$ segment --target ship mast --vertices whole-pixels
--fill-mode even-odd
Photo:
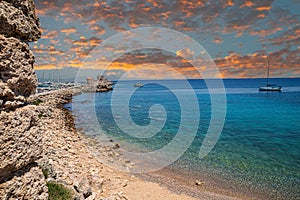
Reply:
[[[270,66],[270,56],[268,56],[267,67],[268,67],[267,72],[267,87],[269,84],[269,80]]]

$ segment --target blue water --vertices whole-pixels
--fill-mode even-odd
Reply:
[[[283,92],[258,92],[258,87],[264,84],[264,79],[225,79],[224,83],[226,91],[226,114],[225,123],[219,139],[211,152],[204,159],[199,159],[199,151],[207,132],[211,117],[211,97],[203,80],[188,80],[193,89],[185,87],[182,80],[166,80],[158,83],[143,81],[139,82],[145,83],[144,87],[136,88],[135,92],[131,95],[128,107],[130,116],[126,116],[122,109],[118,108],[117,115],[113,113],[111,104],[112,92],[104,93],[87,93],[74,97],[73,110],[77,116],[76,125],[85,130],[86,135],[97,136],[99,131],[95,123],[99,124],[106,135],[121,143],[121,146],[130,151],[149,152],[162,148],[173,140],[182,121],[182,114],[181,106],[192,106],[188,91],[193,90],[196,95],[200,111],[200,120],[196,136],[187,151],[175,162],[168,167],[177,169],[195,175],[211,175],[213,181],[215,176],[229,184],[223,187],[229,190],[239,190],[243,192],[261,195],[268,199],[300,199],[300,79],[272,79],[271,81],[283,87]],[[146,126],[150,124],[151,120],[164,121],[163,117],[149,115],[149,108],[156,103],[164,107],[166,115],[165,125],[155,136],[148,138],[138,138],[127,134],[117,124],[115,120],[130,117],[138,126]],[[136,81],[125,81],[117,83],[121,89],[114,97],[123,100],[131,89]],[[199,117],[196,111],[188,114],[191,124]],[[185,97],[180,101],[176,98],[175,92],[182,93]],[[98,120],[92,120],[90,114],[94,110]],[[172,89],[168,89],[165,85],[172,86]],[[128,131],[135,132],[134,127]],[[187,131],[189,127],[185,127]]]

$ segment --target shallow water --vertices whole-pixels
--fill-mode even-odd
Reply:
[[[109,137],[120,142],[122,147],[129,151],[144,153],[160,149],[176,139],[176,135],[182,123],[185,123],[182,129],[187,138],[193,138],[192,133],[196,125],[196,135],[192,143],[181,157],[169,167],[188,173],[201,176],[205,175],[224,179],[228,184],[224,189],[239,190],[246,193],[263,194],[269,199],[300,199],[300,79],[275,79],[271,81],[283,86],[283,92],[258,92],[258,87],[264,84],[264,79],[229,79],[224,81],[226,92],[226,115],[224,127],[217,143],[209,154],[201,160],[199,156],[199,151],[207,132],[212,116],[212,101],[204,80],[189,80],[190,88],[186,87],[182,80],[168,80],[156,82],[152,81],[138,81],[145,84],[144,87],[138,88],[131,94],[127,105],[125,100],[133,88],[134,81],[126,81],[116,84],[120,89],[107,93],[91,93],[83,94],[74,97],[72,108],[77,117],[76,125],[84,130],[87,135],[96,136],[104,133]],[[193,98],[191,91],[195,93],[199,105],[200,113],[198,113],[192,102]],[[129,125],[124,128],[117,123],[128,122],[129,117],[136,125]],[[217,95],[221,91],[217,88],[211,88],[210,92]],[[182,150],[178,146],[171,147],[172,153]],[[142,138],[152,131],[156,132],[151,138]],[[156,107],[149,112],[150,107],[158,104],[165,108]],[[188,113],[182,111],[183,107],[187,107]],[[151,122],[155,125],[147,128]],[[178,100],[178,94],[183,97]],[[127,114],[125,107],[129,110]]]

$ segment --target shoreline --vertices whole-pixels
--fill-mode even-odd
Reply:
[[[55,113],[64,116],[53,116],[47,119],[47,122],[51,121],[61,125],[54,127],[50,122],[45,128],[51,129],[56,128],[56,131],[50,135],[46,136],[44,144],[45,148],[45,156],[39,163],[50,163],[50,167],[46,165],[47,167],[56,172],[56,177],[50,177],[49,181],[55,181],[61,183],[75,192],[73,193],[77,195],[73,188],[83,182],[87,182],[88,188],[92,191],[90,195],[90,199],[103,199],[111,197],[117,199],[180,199],[184,200],[203,199],[216,199],[233,200],[242,199],[246,200],[255,198],[233,193],[229,193],[222,191],[218,191],[214,188],[207,189],[207,186],[196,186],[195,180],[185,180],[184,176],[180,177],[169,169],[164,169],[157,172],[144,174],[132,174],[118,171],[112,168],[113,164],[121,164],[127,167],[131,165],[130,161],[123,159],[119,152],[118,142],[110,141],[98,143],[80,131],[76,130],[75,117],[71,111],[63,106],[73,100],[69,96],[80,94],[76,91],[59,90],[50,93],[42,94],[32,97],[42,99],[42,106],[47,106],[54,107]],[[91,147],[96,149],[102,155],[95,155]],[[53,141],[60,141],[58,145]],[[104,163],[111,163],[110,167]],[[58,151],[59,153],[52,153]]]
[[[93,143],[93,141],[82,134],[76,129],[72,113],[63,107],[66,103],[70,102],[70,98],[76,91],[66,90],[58,90],[50,93],[36,95],[28,98],[28,104],[36,104],[36,108],[39,112],[39,126],[42,130],[43,134],[43,157],[36,162],[42,170],[47,172],[46,181],[60,184],[71,191],[74,198],[79,199],[111,200],[148,199],[173,199],[192,200],[194,199],[186,195],[179,195],[171,192],[165,188],[155,183],[143,181],[132,174],[117,171],[106,165],[94,156],[87,147],[86,143]],[[111,159],[112,156],[116,156],[115,152],[112,148],[117,144],[114,142],[110,142],[100,147],[104,149],[101,153],[105,159]]]

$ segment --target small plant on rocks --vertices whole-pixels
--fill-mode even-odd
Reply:
[[[67,189],[61,185],[53,182],[47,182],[48,191],[49,195],[49,200],[73,200],[71,191]]]

